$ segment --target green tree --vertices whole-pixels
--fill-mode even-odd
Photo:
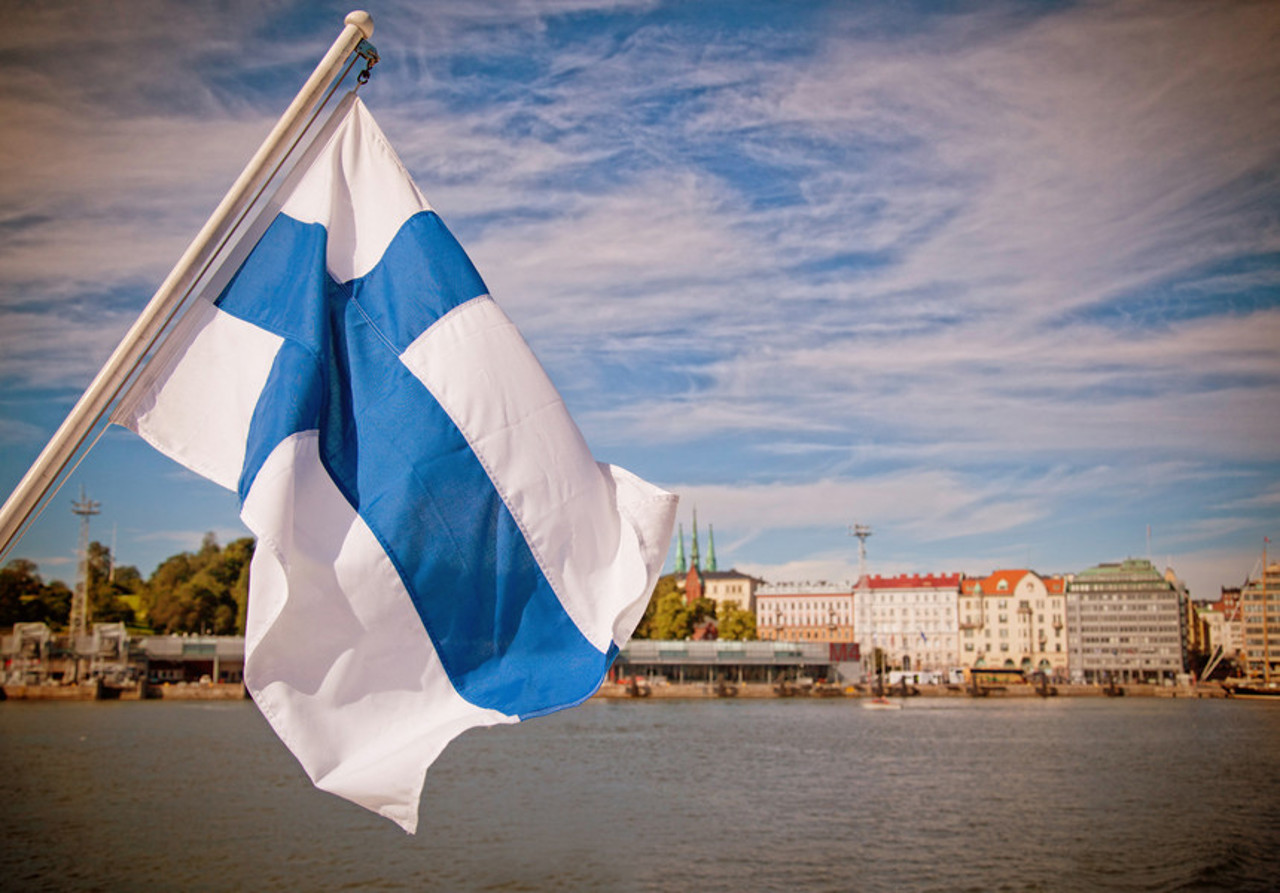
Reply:
[[[134,583],[141,589],[141,579],[135,567],[118,568],[112,573],[113,558],[109,549],[100,542],[92,541],[88,549],[88,598],[91,622],[134,622],[134,610],[119,597],[133,594],[137,590],[129,588],[129,584]]]
[[[689,606],[691,614],[691,626],[695,627],[707,620],[716,620],[716,605],[714,601],[707,597],[703,596],[693,601]]]
[[[184,552],[169,557],[158,565],[147,582],[145,597],[148,617],[154,629],[163,632],[179,631],[180,606],[177,590],[196,573],[193,553]]]
[[[215,536],[211,533],[205,536],[199,549],[196,553],[185,552],[171,557],[159,565],[147,584],[149,620],[156,629],[166,632],[186,632],[220,635],[243,633],[247,605],[249,569],[255,542],[250,538],[237,539],[223,548],[219,546]]]
[[[20,622],[45,619],[36,615],[43,612],[40,599],[44,586],[36,564],[26,559],[16,558],[7,563],[0,571],[0,626],[8,626]]]
[[[44,622],[57,627],[65,626],[69,618],[71,593],[64,583],[55,580],[47,585],[43,582],[35,563],[26,559],[14,558],[0,570],[0,625],[6,626],[20,622]]]
[[[236,631],[242,633],[245,628],[247,610],[250,567],[256,542],[249,536],[232,541],[222,551],[223,576],[228,582],[228,590],[235,607],[231,624]]]
[[[756,619],[753,613],[742,608],[735,602],[722,603],[717,612],[717,621],[719,638],[726,640],[753,640],[757,639]]]
[[[673,574],[667,574],[659,578],[650,597],[645,613],[633,634],[634,639],[653,639],[658,638],[653,632],[653,624],[658,604],[662,597],[671,592],[678,592],[677,577]]]
[[[686,600],[685,594],[679,587],[679,577],[673,573],[660,577],[655,587],[644,615],[632,637],[638,639],[675,640],[688,640],[697,626],[707,620],[715,620],[715,604],[710,598],[702,597],[689,604]]]
[[[656,605],[650,629],[651,638],[663,640],[684,640],[691,636],[694,624],[693,610],[685,601],[684,595],[676,588],[662,594]]]

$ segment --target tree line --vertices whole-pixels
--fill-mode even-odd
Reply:
[[[182,552],[164,560],[145,581],[135,566],[113,566],[110,550],[98,541],[90,543],[88,551],[88,603],[91,622],[125,622],[135,633],[190,633],[220,635],[243,634],[247,601],[249,566],[255,544],[252,538],[240,538],[220,547],[214,534],[208,533],[196,552]],[[18,557],[0,568],[0,627],[20,622],[45,622],[55,629],[65,629],[69,622],[73,590],[60,579],[45,583],[35,562]]]
[[[710,625],[714,628],[712,637],[727,640],[753,640],[757,638],[755,617],[753,613],[740,607],[734,601],[718,604],[705,596],[687,603],[684,592],[679,588],[677,575],[670,574],[660,577],[651,596],[647,609],[633,636],[637,639],[672,640],[685,640],[693,638],[695,631]]]
[[[255,541],[246,536],[221,547],[212,533],[208,533],[197,551],[179,553],[163,561],[146,580],[134,566],[112,566],[110,550],[99,542],[90,542],[88,560],[88,597],[91,622],[124,622],[137,634],[189,633],[217,635],[243,635],[248,595],[249,568]],[[731,640],[756,639],[755,615],[731,602],[719,605],[705,597],[687,603],[675,574],[660,576],[634,637],[640,639],[685,640],[713,625],[715,638]],[[0,569],[0,627],[28,621],[44,622],[57,630],[67,628],[73,590],[60,579],[45,583],[35,562],[18,557]]]

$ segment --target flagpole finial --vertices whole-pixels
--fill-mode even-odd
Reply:
[[[360,29],[365,40],[371,39],[374,29],[374,25],[373,20],[370,14],[363,10],[354,10],[347,15],[344,20],[344,24],[354,26]]]

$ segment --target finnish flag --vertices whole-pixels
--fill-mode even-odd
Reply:
[[[373,810],[414,832],[425,772],[449,741],[468,728],[512,722],[575,705],[593,694],[644,612],[670,542],[677,498],[623,470],[594,460],[556,390],[457,242],[419,192],[365,106],[352,95],[343,101],[232,262],[188,312],[112,416],[178,462],[239,494],[242,519],[256,535],[246,633],[245,684],[266,718],[317,786]]]

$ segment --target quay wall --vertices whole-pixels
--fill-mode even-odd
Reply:
[[[661,699],[736,698],[832,697],[856,699],[871,696],[866,687],[852,686],[824,688],[818,691],[799,689],[784,694],[768,683],[746,683],[718,686],[704,682],[655,684],[636,688],[621,683],[605,682],[593,697],[601,699]],[[1132,684],[1122,686],[1124,696],[1175,698],[1223,698],[1226,694],[1216,682],[1196,685],[1171,686]],[[956,686],[918,685],[910,697],[974,698],[969,690]],[[986,689],[982,697],[1005,698],[1034,698],[1040,695],[1034,686],[1028,685],[1012,685],[1007,687]],[[1061,684],[1055,686],[1058,697],[1106,697],[1103,686]],[[897,699],[901,697],[890,691],[889,697]]]
[[[55,684],[21,685],[11,684],[0,687],[0,701],[36,700],[47,701],[145,700],[241,700],[250,697],[242,683],[174,683],[135,685],[113,687],[90,683],[65,685]]]
[[[164,683],[162,684],[147,684],[145,697],[149,699],[180,700],[243,700],[249,697],[247,690],[242,683]]]
[[[99,685],[6,685],[0,688],[0,700],[86,701],[91,700],[240,700],[250,697],[242,683],[165,683],[112,689]],[[717,686],[706,683],[672,683],[641,686],[638,690],[624,684],[605,682],[593,697],[600,699],[689,699],[730,697],[750,699],[796,697],[830,697],[854,699],[871,696],[865,687],[833,686],[817,690],[801,689],[780,692],[774,685],[763,683],[746,683]],[[1123,686],[1124,696],[1175,698],[1223,698],[1226,694],[1216,682],[1191,686],[1165,686],[1134,684]],[[975,697],[970,691],[956,686],[937,686],[922,685],[914,687],[917,693],[910,696],[956,698]],[[1014,685],[996,689],[988,689],[982,697],[1005,698],[1035,698],[1038,691],[1031,685]],[[1101,686],[1060,684],[1055,687],[1060,697],[1104,697],[1106,693]]]

